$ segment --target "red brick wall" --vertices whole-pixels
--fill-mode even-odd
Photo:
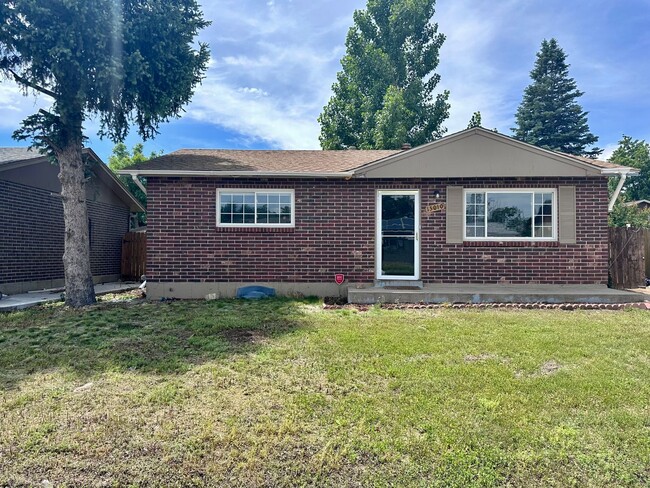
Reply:
[[[332,282],[335,273],[344,273],[347,281],[371,283],[375,277],[375,191],[379,189],[421,189],[421,207],[446,201],[446,185],[457,185],[476,188],[556,188],[560,185],[575,185],[577,204],[577,245],[556,244],[544,247],[527,244],[514,245],[450,245],[445,243],[445,211],[421,216],[421,272],[423,281],[433,283],[498,283],[605,284],[607,280],[608,253],[607,232],[607,184],[605,178],[469,179],[375,180],[274,179],[270,180],[148,177],[148,256],[147,279],[152,282],[225,282],[229,281]],[[216,227],[216,188],[257,188],[294,189],[296,201],[296,229],[225,229]],[[434,190],[440,191],[440,199],[434,197]]]
[[[0,284],[63,279],[64,222],[61,198],[50,191],[0,179]],[[88,201],[88,216],[92,223],[91,248],[91,269],[94,276],[120,274],[121,248],[121,239],[128,230],[130,210],[126,208],[99,202]]]

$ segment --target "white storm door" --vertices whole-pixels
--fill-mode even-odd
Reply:
[[[376,259],[377,267],[376,274],[378,279],[403,280],[419,280],[420,268],[420,246],[419,239],[420,217],[419,213],[420,201],[419,190],[379,190],[377,194],[377,234]]]

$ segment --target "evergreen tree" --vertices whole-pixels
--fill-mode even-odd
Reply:
[[[350,28],[346,40],[347,52],[341,61],[342,67],[333,86],[333,95],[318,119],[321,126],[320,142],[323,149],[341,149],[353,146],[365,149],[399,149],[404,142],[415,147],[440,137],[447,131],[442,125],[449,113],[448,92],[436,95],[434,91],[441,77],[434,72],[439,63],[439,50],[445,38],[439,33],[437,24],[431,22],[434,12],[435,0],[368,0],[367,9],[354,12],[354,25]]]
[[[476,127],[481,127],[481,123],[482,123],[481,119],[481,115],[480,111],[475,111],[477,112],[474,112],[468,124],[467,129],[470,129]]]
[[[115,142],[123,141],[133,123],[144,140],[154,136],[160,123],[179,116],[205,72],[210,57],[207,45],[195,42],[198,32],[208,25],[196,0],[14,0],[0,4],[0,74],[16,82],[26,93],[39,93],[53,100],[50,110],[41,110],[25,119],[13,137],[19,140],[28,140],[58,163],[65,225],[65,238],[63,258],[67,304],[76,307],[93,303],[95,299],[91,269],[85,193],[85,166],[82,150],[85,138],[83,126],[89,117],[96,116],[100,125],[100,136],[107,136]]]
[[[590,132],[587,120],[587,114],[576,101],[584,94],[577,89],[576,80],[570,78],[565,54],[555,39],[543,41],[533,69],[529,75],[533,81],[525,90],[523,99],[516,113],[516,127],[512,129],[516,139],[544,148],[579,156],[597,157],[603,149],[589,147],[596,143],[599,138]]]

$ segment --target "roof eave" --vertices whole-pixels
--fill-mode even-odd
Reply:
[[[620,166],[613,168],[601,168],[601,174],[608,176],[619,176],[625,174],[629,176],[639,175],[639,170],[631,167]]]
[[[203,177],[208,176],[212,177],[216,176],[221,177],[251,177],[255,178],[264,177],[310,178],[349,178],[355,175],[353,171],[335,172],[271,172],[241,171],[213,171],[171,170],[140,170],[133,169],[129,170],[121,170],[117,173],[122,175],[149,176],[191,177]]]

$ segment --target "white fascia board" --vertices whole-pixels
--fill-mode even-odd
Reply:
[[[217,177],[248,177],[252,178],[267,177],[310,178],[326,178],[330,177],[339,178],[349,178],[355,175],[352,171],[342,172],[331,172],[327,173],[321,172],[265,172],[243,171],[185,171],[163,170],[120,170],[117,174],[143,176],[165,176],[188,177],[219,176]]]
[[[629,167],[620,167],[618,168],[605,168],[601,169],[601,174],[611,176],[621,176],[625,174],[629,176],[633,176],[639,174],[639,170],[635,168]]]

